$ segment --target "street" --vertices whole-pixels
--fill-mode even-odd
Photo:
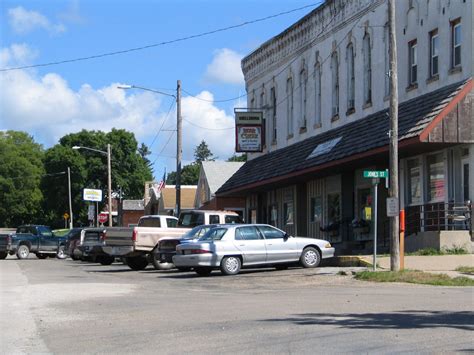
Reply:
[[[281,271],[272,269],[244,270],[239,276],[223,277],[217,271],[207,278],[197,277],[193,272],[157,271],[150,267],[141,272],[135,272],[119,262],[110,266],[67,260],[29,258],[25,261],[10,257],[0,262],[2,307],[0,315],[1,353],[296,353],[353,353],[434,352],[473,351],[473,289],[399,284],[379,284],[356,281],[350,276],[339,276],[335,268],[303,269],[297,268]]]

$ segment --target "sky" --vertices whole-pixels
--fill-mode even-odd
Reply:
[[[46,149],[56,144],[62,136],[85,129],[107,131],[113,128],[122,128],[133,132],[139,143],[145,143],[153,153],[148,157],[152,162],[155,178],[160,180],[164,171],[174,171],[176,167],[176,106],[172,97],[138,89],[125,90],[117,89],[118,85],[134,85],[175,95],[177,80],[182,82],[183,152],[183,165],[193,162],[195,147],[204,139],[217,159],[225,160],[234,154],[235,147],[233,111],[235,107],[246,107],[245,84],[240,65],[241,59],[315,8],[321,0],[225,0],[177,0],[173,1],[145,0],[1,0],[0,5],[0,69],[42,64],[92,56],[156,44],[235,25],[309,5],[314,6],[263,21],[201,37],[110,56],[18,70],[0,71],[0,130],[20,130],[28,133]]]

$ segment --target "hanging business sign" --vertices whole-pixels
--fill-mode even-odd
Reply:
[[[236,131],[236,152],[261,152],[263,149],[264,138],[263,123],[263,111],[235,111]]]
[[[94,201],[101,202],[102,200],[102,190],[96,189],[83,189],[83,200],[86,201]]]
[[[236,130],[236,152],[262,152],[262,126],[238,126]]]

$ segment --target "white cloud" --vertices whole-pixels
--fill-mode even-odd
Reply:
[[[212,62],[208,66],[204,77],[206,81],[218,83],[222,83],[244,85],[244,79],[241,67],[241,60],[243,56],[232,50],[225,48],[219,49],[214,52],[214,56]]]
[[[20,6],[14,8],[10,8],[8,11],[9,20],[10,24],[15,32],[21,34],[26,34],[33,31],[37,29],[42,29],[46,30],[51,33],[56,34],[64,32],[66,29],[64,25],[60,23],[54,24],[49,21],[47,17],[40,13],[35,11],[30,11]]]
[[[23,130],[34,136],[35,140],[49,147],[57,143],[60,138],[68,133],[77,132],[83,129],[109,131],[113,128],[122,128],[135,133],[138,141],[150,144],[161,126],[171,104],[166,97],[139,90],[129,91],[117,89],[118,82],[101,88],[94,88],[88,84],[84,84],[77,90],[73,90],[65,79],[55,73],[49,73],[40,77],[34,70],[15,70],[0,74],[0,87],[8,89],[0,90],[0,129]],[[183,164],[193,160],[194,149],[202,140],[206,141],[214,155],[224,159],[232,155],[234,147],[234,119],[223,110],[216,107],[213,102],[213,95],[205,90],[195,97],[183,97],[182,102],[183,130]],[[18,65],[18,60],[26,61],[33,52],[25,45],[14,45],[0,50],[0,57],[2,61],[2,67]],[[174,170],[174,157],[176,152],[176,137],[175,134],[162,153],[163,157],[157,159],[157,164],[168,163],[168,171]],[[164,146],[171,132],[162,131],[152,148],[153,155],[149,157],[153,161]],[[174,129],[176,113],[175,109],[168,116],[164,129]]]
[[[0,67],[4,68],[8,66],[8,64],[24,65],[31,64],[32,60],[36,58],[39,53],[35,50],[34,50],[25,44],[14,44],[9,47],[0,49]]]

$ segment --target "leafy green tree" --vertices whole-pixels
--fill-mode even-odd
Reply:
[[[185,165],[181,171],[181,185],[197,185],[199,178],[200,168],[200,164],[194,163],[190,163],[192,164]],[[166,183],[172,185],[176,184],[176,172],[172,172],[168,174]]]
[[[235,154],[229,158],[228,157],[227,162],[246,162],[247,160],[247,154],[245,153],[241,155],[240,156]]]
[[[46,172],[51,173],[67,170],[67,166],[71,166],[71,179],[73,202],[73,210],[76,222],[87,223],[87,204],[82,199],[82,188],[95,188],[104,190],[104,202],[99,208],[104,208],[106,199],[108,173],[107,166],[107,155],[84,149],[72,150],[73,145],[91,148],[106,152],[107,144],[111,144],[111,153],[112,191],[118,191],[118,185],[122,188],[123,194],[129,199],[143,199],[144,182],[152,180],[152,173],[151,168],[144,157],[148,148],[143,145],[139,148],[134,134],[122,129],[114,129],[108,133],[97,131],[89,131],[83,130],[77,133],[69,134],[61,138],[59,143],[47,151],[45,161]],[[46,200],[45,205],[50,214],[51,224],[66,211],[64,203],[68,201],[64,197],[60,203],[58,199],[64,192],[63,188],[44,181],[43,186]]]
[[[40,189],[40,181],[44,172],[42,159],[44,154],[43,147],[39,144],[34,142],[33,138],[26,133],[17,131],[0,131],[0,227],[15,227],[21,224],[28,223],[38,223],[41,212],[41,206],[43,195]]]
[[[215,159],[207,144],[203,139],[200,144],[195,148],[194,153],[195,162],[200,164],[203,161],[214,161]]]

